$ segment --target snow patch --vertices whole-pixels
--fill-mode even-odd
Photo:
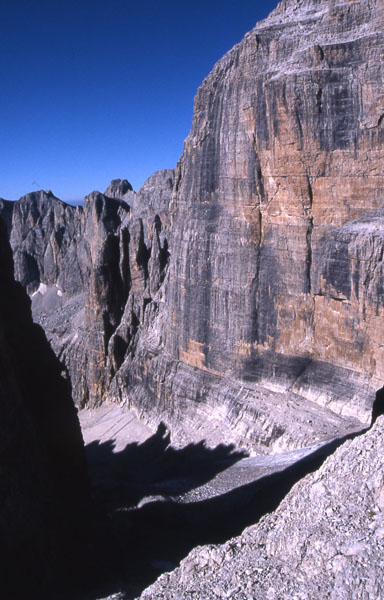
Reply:
[[[39,288],[32,294],[32,298],[33,297],[39,293],[44,296],[46,294],[47,290],[47,285],[43,283],[40,283]]]
[[[60,289],[58,284],[56,283],[55,285],[57,289],[57,295],[60,297],[64,296],[63,295],[63,291]]]

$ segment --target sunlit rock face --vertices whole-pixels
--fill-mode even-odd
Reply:
[[[376,390],[382,385],[384,366],[381,349],[383,306],[382,297],[384,113],[383,89],[383,6],[379,0],[358,2],[296,1],[281,2],[274,12],[219,61],[196,94],[192,127],[176,170],[156,172],[136,195],[127,180],[114,180],[104,193],[92,193],[81,209],[55,208],[49,222],[61,222],[71,213],[67,246],[53,243],[36,259],[39,275],[33,282],[61,286],[63,313],[36,310],[35,315],[44,326],[55,350],[67,364],[77,402],[95,405],[107,399],[125,401],[149,421],[164,419],[181,434],[196,426],[215,438],[215,430],[231,441],[264,451],[288,448],[332,435],[339,426],[334,413],[348,420],[348,429],[369,421]],[[59,258],[68,251],[75,281],[65,283],[67,265]],[[36,240],[41,238],[32,207],[24,216],[24,228],[32,218]],[[20,253],[24,240],[14,241],[14,253]],[[50,238],[57,240],[56,225]]]
[[[281,389],[289,388],[309,398],[333,403],[325,380],[336,377],[336,368],[361,374],[362,387],[377,386],[384,376],[383,356],[379,349],[383,335],[382,271],[383,231],[382,225],[384,140],[383,61],[383,8],[379,2],[366,2],[286,1],[252,31],[220,61],[204,81],[195,98],[193,122],[176,175],[177,185],[173,201],[172,255],[167,302],[169,332],[166,343],[167,353],[187,364],[217,374],[227,374],[244,381],[271,382]],[[336,385],[333,398],[336,408],[338,392]],[[364,408],[360,406],[358,413],[364,419]],[[364,404],[362,389],[358,403]]]
[[[195,97],[193,124],[178,165],[170,211],[170,265],[163,305],[151,326],[151,337],[141,337],[134,357],[128,355],[115,378],[114,392],[148,415],[166,415],[175,428],[198,420],[203,431],[215,429],[219,420],[228,426],[225,435],[263,449],[283,448],[317,435],[313,422],[329,433],[330,413],[306,419],[309,438],[296,415],[315,410],[312,403],[368,424],[375,392],[382,384],[384,365],[380,349],[382,334],[383,166],[383,8],[380,2],[289,2],[284,2],[216,64]]]
[[[1,412],[0,435],[1,443],[0,504],[0,596],[5,598],[40,597],[53,597],[51,586],[57,577],[62,578],[64,571],[69,579],[84,548],[89,495],[82,438],[76,412],[72,402],[69,382],[61,375],[62,367],[51,349],[41,328],[32,321],[29,298],[20,284],[14,281],[12,256],[4,224],[0,218],[0,392]]]

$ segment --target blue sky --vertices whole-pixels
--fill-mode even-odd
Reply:
[[[218,59],[274,8],[278,1],[236,0],[177,0],[131,2],[126,0],[0,0],[1,15],[0,26],[0,75],[1,79],[0,112],[2,120],[0,144],[0,197],[13,200],[35,189],[51,189],[58,197],[70,202],[77,201],[94,189],[104,190],[112,178],[127,178],[136,190],[156,170],[175,166],[181,154],[183,141],[190,129],[194,96],[198,87]]]

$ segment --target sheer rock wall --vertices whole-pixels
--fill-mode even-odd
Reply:
[[[179,387],[157,375],[157,359],[146,353],[149,372],[143,391],[138,373],[137,384],[142,391],[141,406],[148,396],[148,408],[160,400],[161,410],[176,411],[192,397],[193,381],[204,380],[203,372],[232,380],[228,387],[239,391],[239,381],[251,387],[259,385],[323,405],[345,415],[354,415],[368,423],[376,389],[382,386],[384,363],[380,347],[382,334],[382,286],[383,126],[383,8],[381,2],[349,2],[341,4],[323,1],[293,2],[284,2],[217,63],[196,94],[192,127],[176,172],[176,184],[170,210],[172,225],[172,248],[165,314],[158,338],[163,340],[162,352],[177,364],[190,365],[190,379],[177,399]],[[204,386],[200,386],[200,400],[207,396]]]
[[[319,404],[324,410],[321,419],[307,418],[326,432],[336,412],[350,420],[348,428],[369,422],[376,390],[382,386],[384,366],[381,344],[382,331],[383,173],[383,8],[381,0],[365,0],[340,3],[324,0],[286,0],[219,61],[196,94],[192,127],[176,171],[157,172],[136,195],[127,181],[114,180],[104,194],[91,194],[83,209],[71,209],[82,233],[77,244],[77,271],[82,274],[83,311],[76,311],[76,319],[44,321],[53,345],[68,365],[77,401],[97,404],[107,398],[127,402],[149,420],[165,419],[175,430],[186,430],[198,415],[199,427],[220,422],[226,435],[238,442],[268,448],[290,446],[300,435],[286,424],[298,422],[295,413],[318,413]],[[239,437],[238,430],[246,412],[249,421]]]
[[[384,110],[382,91],[384,55],[382,7],[376,2],[333,3],[314,1],[281,3],[268,19],[258,25],[216,65],[196,95],[192,128],[176,173],[177,185],[172,208],[174,224],[169,293],[167,299],[171,332],[167,337],[166,351],[184,362],[218,374],[231,372],[236,379],[271,380],[271,368],[281,371],[282,387],[296,375],[295,389],[305,394],[305,385],[299,385],[307,364],[315,371],[315,361],[354,370],[371,379],[375,387],[384,376],[383,356],[379,349],[382,316],[381,273],[382,230],[380,217],[373,214],[383,206]],[[290,362],[287,376],[279,357]]]

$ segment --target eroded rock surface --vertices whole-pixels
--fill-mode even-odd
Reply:
[[[240,600],[288,599],[295,598],[302,600],[309,598],[340,600],[375,599],[383,596],[382,570],[384,562],[383,538],[384,534],[384,455],[383,418],[381,417],[371,431],[343,444],[323,465],[316,473],[309,475],[296,484],[275,512],[267,515],[257,524],[245,530],[243,534],[220,546],[214,545],[196,548],[181,564],[179,568],[162,576],[139,597],[143,600],[213,600],[225,598]]]
[[[196,94],[192,128],[176,171],[158,171],[136,195],[127,180],[114,180],[104,193],[91,193],[83,208],[71,209],[42,192],[23,198],[14,210],[13,225],[22,214],[23,224],[12,230],[19,279],[36,290],[37,284],[55,285],[69,302],[50,315],[38,309],[35,315],[46,328],[56,352],[66,361],[77,402],[97,405],[106,399],[124,402],[154,426],[163,418],[182,440],[194,426],[209,432],[217,427],[228,439],[258,452],[289,449],[334,436],[335,414],[342,416],[340,433],[368,424],[376,391],[383,385],[384,365],[381,349],[382,317],[383,95],[383,8],[380,0],[337,3],[323,0],[282,1],[276,10],[219,61]],[[73,284],[66,284],[65,252],[76,275]],[[79,223],[66,231],[65,218]]]

